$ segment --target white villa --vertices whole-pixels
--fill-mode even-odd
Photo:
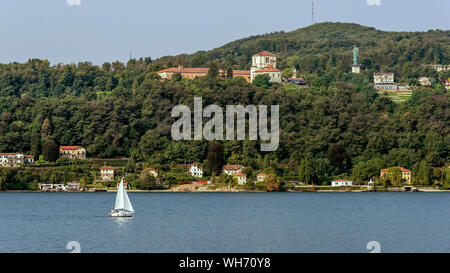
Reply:
[[[34,157],[31,155],[26,155],[19,153],[0,153],[0,166],[3,167],[17,167],[21,164],[33,164],[34,162]]]
[[[228,175],[232,175],[236,173],[239,173],[243,171],[244,167],[243,165],[224,165],[222,169],[222,172]]]
[[[332,185],[333,187],[346,186],[353,186],[353,181],[345,179],[337,179],[332,181]]]
[[[105,181],[109,181],[114,180],[114,168],[110,166],[104,166],[100,168],[100,174],[101,180]]]
[[[277,60],[276,56],[272,53],[267,51],[263,51],[252,56],[251,79],[252,83],[257,75],[267,74],[270,78],[269,82],[278,82],[280,83],[282,79],[281,75],[281,71],[276,68],[276,64]]]
[[[237,178],[237,181],[239,185],[243,185],[246,184],[246,175],[242,173],[234,173],[232,176]]]
[[[203,170],[201,166],[197,163],[194,163],[193,165],[192,163],[188,172],[191,176],[196,177],[203,177]]]

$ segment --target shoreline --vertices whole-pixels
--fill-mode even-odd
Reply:
[[[178,190],[127,190],[128,193],[274,193],[272,192],[254,190],[210,190],[203,189],[199,190],[182,191]],[[286,191],[277,191],[283,193],[388,193],[411,193],[412,191],[400,191],[395,189],[391,190],[387,189],[387,190],[372,191],[356,190],[325,190],[303,191],[288,190]],[[25,190],[6,190],[4,191],[0,191],[0,195],[2,193],[116,193],[116,190],[94,191],[53,191]],[[424,189],[412,192],[431,193],[446,193],[450,192],[450,190],[430,189]]]

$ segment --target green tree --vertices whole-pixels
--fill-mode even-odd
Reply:
[[[317,179],[317,174],[315,168],[315,161],[311,153],[308,153],[306,157],[301,160],[300,166],[298,172],[298,178],[299,180],[308,184],[314,184],[314,183]]]
[[[219,74],[219,70],[218,66],[216,62],[210,62],[208,66],[209,70],[208,71],[208,77],[213,78],[217,77]]]
[[[182,76],[181,73],[177,72],[178,73],[174,73],[172,77],[172,81],[177,82],[181,81],[182,80]]]
[[[209,145],[207,156],[207,160],[205,164],[205,168],[212,174],[220,174],[222,167],[224,163],[224,149],[223,145],[219,143],[214,142]]]
[[[265,88],[269,88],[267,87],[271,86],[270,79],[269,75],[265,74],[259,74],[261,75],[256,75],[256,76],[253,81],[253,84],[259,87]]]
[[[140,178],[139,189],[146,190],[154,189],[156,186],[156,181],[155,177],[148,172],[143,172],[140,176]]]
[[[233,78],[233,69],[230,67],[228,67],[226,71],[226,77],[229,78]]]
[[[345,172],[351,169],[351,159],[347,153],[346,149],[345,149],[344,145],[343,145],[339,143],[331,145],[328,151],[328,159],[331,164],[336,167],[342,172]]]
[[[50,140],[44,144],[42,149],[42,153],[44,157],[44,160],[48,161],[53,162],[57,160],[59,156],[59,147],[54,141]]]
[[[269,174],[268,174],[264,182],[266,186],[266,190],[270,192],[275,192],[280,190],[281,182],[280,178],[275,174],[273,173]]]
[[[292,69],[290,68],[285,68],[282,73],[282,77],[285,79],[291,78],[293,75],[294,74]]]
[[[416,182],[417,182],[422,185],[429,185],[431,184],[432,170],[430,165],[424,160],[422,160],[419,165],[419,169],[416,175]]]

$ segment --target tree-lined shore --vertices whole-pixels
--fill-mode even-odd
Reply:
[[[0,152],[21,152],[33,155],[38,163],[55,164],[51,145],[80,145],[86,148],[88,157],[112,158],[125,157],[130,160],[117,167],[133,181],[141,181],[141,171],[152,165],[165,173],[171,184],[183,179],[182,171],[176,168],[177,164],[200,162],[205,166],[206,176],[214,174],[214,166],[207,154],[212,144],[223,146],[223,157],[214,159],[222,163],[241,164],[253,170],[276,174],[281,180],[298,180],[308,184],[321,185],[337,178],[350,178],[357,184],[379,176],[380,169],[399,166],[412,170],[414,185],[438,185],[445,188],[450,184],[450,175],[448,171],[450,139],[450,95],[441,83],[450,77],[450,72],[438,72],[421,64],[437,63],[450,64],[450,31],[411,32],[384,32],[360,26],[327,23],[313,26],[289,33],[278,33],[252,37],[234,42],[214,50],[153,60],[149,58],[132,59],[126,64],[114,62],[97,66],[87,62],[52,65],[46,60],[31,59],[26,63],[0,64]],[[215,104],[223,108],[227,105],[280,105],[280,146],[275,152],[260,152],[259,141],[173,141],[170,132],[174,119],[169,116],[174,105],[183,104],[193,108],[193,96],[201,96],[204,105]],[[294,84],[247,83],[242,79],[222,78],[211,75],[191,80],[178,78],[161,81],[156,72],[161,69],[173,66],[210,66],[212,62],[222,69],[232,68],[248,69],[251,55],[260,50],[270,50],[279,56],[280,69],[293,68],[310,84],[309,88],[300,88]],[[69,164],[63,163],[50,169],[26,168],[0,169],[0,190],[34,189],[37,184],[52,181],[81,181],[88,184],[95,180],[95,175],[81,163]],[[420,75],[435,78],[433,88],[416,88],[406,102],[396,103],[386,96],[379,93],[371,86],[374,71],[393,71],[400,82],[412,84]],[[361,46],[362,74],[350,74],[352,44]]]

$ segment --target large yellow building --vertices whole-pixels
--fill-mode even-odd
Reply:
[[[391,172],[395,171],[395,168],[398,168],[401,172],[402,178],[406,183],[411,184],[411,170],[398,166],[399,167],[395,167],[387,169],[382,169],[380,172],[380,177],[382,178],[386,178]]]
[[[170,80],[175,73],[180,73],[183,79],[193,79],[199,77],[203,77],[208,74],[209,68],[189,68],[177,67],[173,67],[158,71],[157,73],[162,79],[166,79]],[[239,77],[243,78],[248,82],[250,82],[250,75],[251,77],[250,71],[246,70],[233,70],[233,78],[239,78]],[[219,70],[219,76],[226,77],[226,71],[222,70]]]
[[[71,159],[86,159],[86,150],[81,146],[60,146],[59,149],[60,157],[65,157]]]

